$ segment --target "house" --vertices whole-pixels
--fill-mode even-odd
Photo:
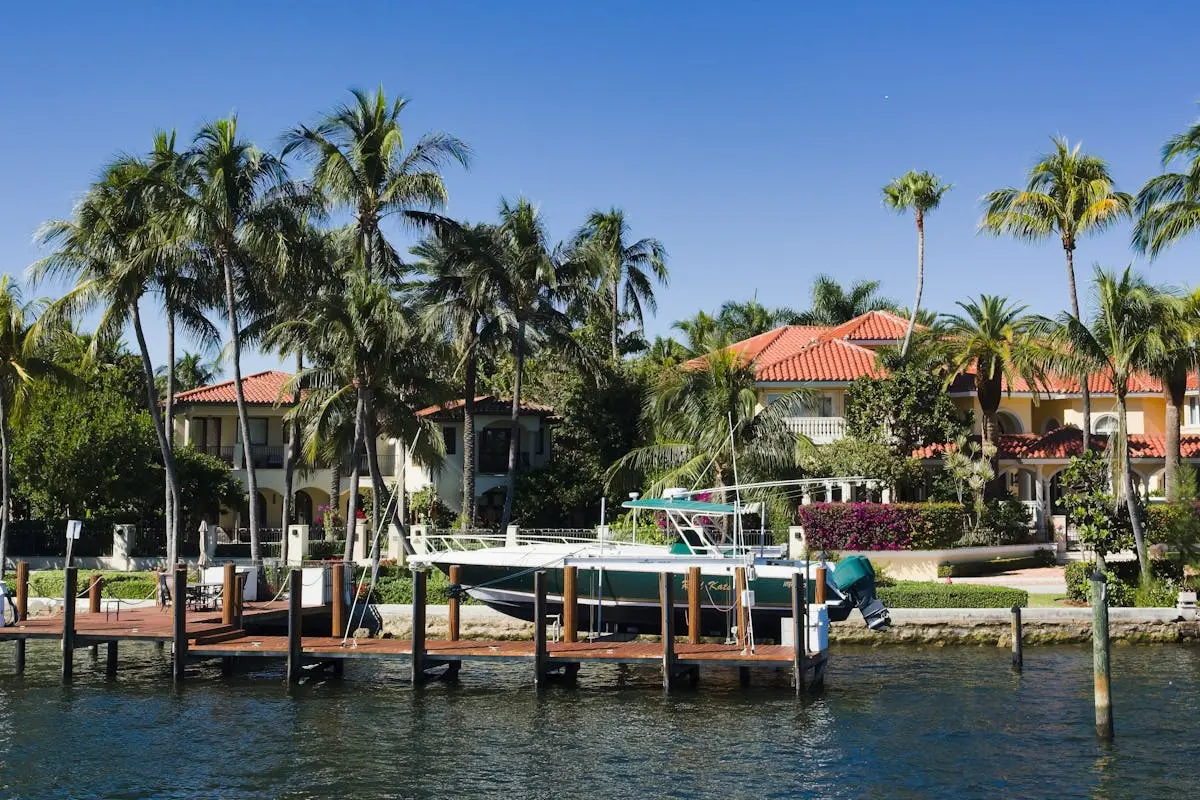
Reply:
[[[871,311],[836,327],[784,326],[729,346],[753,363],[760,406],[764,407],[788,392],[802,387],[816,393],[805,414],[789,419],[791,429],[820,445],[845,436],[845,390],[858,377],[883,375],[875,356],[880,347],[897,345],[903,338],[908,321],[887,311]],[[1061,378],[1037,392],[1025,384],[1006,386],[999,410],[998,460],[1000,476],[1013,497],[1033,504],[1042,519],[1054,513],[1060,495],[1057,478],[1072,456],[1081,453],[1082,396],[1077,379]],[[1156,493],[1164,487],[1165,420],[1166,402],[1160,382],[1148,375],[1135,375],[1127,399],[1131,462],[1143,492]],[[1092,406],[1093,447],[1102,447],[1116,428],[1116,398],[1112,387],[1101,375],[1089,378]],[[1182,458],[1200,461],[1200,387],[1194,375],[1189,377],[1185,407],[1181,414]],[[947,389],[956,406],[974,412],[976,436],[982,416],[975,395],[972,374],[959,375]],[[939,462],[947,446],[941,444],[913,454],[933,465]]]
[[[292,375],[282,371],[267,371],[244,376],[242,384],[248,410],[251,457],[258,486],[259,525],[265,528],[279,528],[282,524],[285,455],[289,428],[283,419],[295,397],[283,390]],[[176,393],[174,440],[177,445],[187,444],[222,459],[245,486],[245,467],[233,380]],[[418,414],[438,424],[447,454],[440,471],[411,460],[404,442],[380,436],[377,444],[381,472],[389,485],[401,477],[408,492],[416,492],[433,485],[441,502],[457,513],[462,505],[462,441],[464,404],[462,400],[421,410]],[[494,396],[476,397],[476,492],[483,520],[503,505],[512,400]],[[339,474],[327,467],[297,469],[293,479],[295,518],[301,524],[320,525],[332,505],[344,519],[348,503],[350,469],[344,466]],[[551,408],[529,403],[522,405],[519,420],[521,434],[519,468],[538,468],[548,463],[551,451],[551,427],[557,420]],[[213,521],[229,531],[247,527],[247,505],[221,514]],[[371,483],[364,458],[360,469],[359,490],[370,490]]]

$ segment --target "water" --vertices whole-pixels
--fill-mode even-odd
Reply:
[[[757,685],[743,690],[732,672],[706,671],[700,689],[663,697],[654,669],[584,666],[578,689],[553,686],[538,697],[520,665],[465,664],[459,685],[434,684],[414,693],[404,682],[404,665],[348,664],[344,680],[316,679],[288,692],[278,671],[223,677],[212,667],[196,666],[183,690],[172,689],[167,661],[151,647],[123,646],[121,674],[112,682],[80,652],[73,686],[59,684],[55,644],[31,642],[26,676],[11,675],[11,645],[0,646],[0,797],[285,797],[503,797],[507,798],[740,797],[920,798],[1033,797],[1156,798],[1192,793],[1200,748],[1200,648],[1183,646],[1119,647],[1114,651],[1115,745],[1097,744],[1092,725],[1090,648],[1027,647],[1025,673],[1012,675],[1006,651],[993,648],[838,648],[823,697],[796,699],[783,677],[754,672]]]

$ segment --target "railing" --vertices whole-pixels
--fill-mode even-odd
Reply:
[[[232,466],[234,462],[235,445],[206,445],[204,446],[199,446],[195,448],[207,454],[220,459],[228,465]]]
[[[477,471],[481,474],[506,474],[508,470],[508,455],[506,451],[504,454],[481,454],[477,460]],[[530,452],[521,452],[518,456],[517,466],[519,471],[524,471],[531,468]]]
[[[397,465],[398,459],[394,453],[379,453],[377,457],[380,471],[382,476],[393,476],[397,474]],[[367,456],[364,454],[360,456],[359,465],[360,477],[369,476],[369,465]],[[352,465],[349,462],[342,467],[342,473],[344,477],[350,477],[352,470]]]
[[[514,545],[514,540],[505,533],[490,529],[469,529],[413,535],[413,543],[419,554],[428,555],[443,552],[458,552]],[[552,544],[580,545],[633,544],[632,529],[611,530],[610,538],[601,540],[597,528],[577,529],[518,529],[515,538],[515,545]],[[742,544],[737,551],[754,555],[762,548],[776,547],[780,537],[779,533],[769,530],[761,533],[757,531],[744,531]],[[638,544],[650,544],[651,537],[662,532],[656,527],[652,526],[638,529]],[[730,545],[717,544],[718,549],[732,553],[733,549]],[[786,542],[786,532],[782,538]]]
[[[810,439],[813,443],[820,444],[828,443],[844,437],[846,428],[845,419],[841,417],[787,417],[786,422],[788,429],[792,432]]]

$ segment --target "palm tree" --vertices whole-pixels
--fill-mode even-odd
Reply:
[[[60,327],[53,316],[36,319],[45,302],[25,303],[20,287],[12,283],[7,274],[0,278],[0,580],[4,575],[8,532],[12,508],[10,466],[11,456],[10,437],[13,424],[18,424],[29,405],[34,387],[41,381],[53,380],[68,381],[70,376],[53,358],[47,347]]]
[[[1164,458],[1165,494],[1168,502],[1174,502],[1178,496],[1177,476],[1181,461],[1180,440],[1181,413],[1186,397],[1188,374],[1200,368],[1200,290],[1196,290],[1184,297],[1165,296],[1159,300],[1162,314],[1146,332],[1151,340],[1148,349],[1153,355],[1145,368],[1162,383],[1165,403],[1165,451]]]
[[[492,349],[497,343],[481,339],[485,322],[493,318],[497,302],[492,270],[498,245],[498,231],[491,225],[476,225],[435,232],[410,251],[419,258],[415,269],[427,279],[418,290],[418,303],[425,308],[425,322],[455,344],[458,362],[463,373],[463,490],[460,517],[463,526],[468,528],[474,525],[476,505],[475,474],[475,401],[481,350]],[[494,325],[486,330],[496,332]]]
[[[880,282],[872,280],[855,281],[847,291],[834,277],[819,274],[814,280],[811,290],[812,309],[798,315],[793,324],[832,326],[841,324],[871,311],[881,310],[894,312],[897,307],[893,301],[878,295]]]
[[[925,225],[925,214],[937,208],[944,194],[953,187],[948,184],[943,184],[937,176],[930,172],[910,171],[895,179],[883,188],[884,202],[898,212],[903,213],[910,210],[914,213],[918,238],[918,265],[916,289],[913,311],[909,316],[909,322],[901,348],[901,357],[906,355],[920,308],[924,279]]]
[[[717,325],[729,340],[738,342],[785,325],[793,324],[800,316],[796,311],[788,308],[768,308],[759,302],[756,297],[744,302],[728,301],[721,306],[716,318]]]
[[[943,315],[941,327],[930,335],[931,346],[940,350],[942,360],[951,367],[946,381],[961,373],[973,372],[976,394],[982,414],[982,438],[986,446],[994,444],[998,432],[997,413],[1005,385],[1011,388],[1016,381],[1022,380],[1035,390],[1041,384],[1041,359],[1043,352],[1034,335],[1037,320],[1024,314],[1026,306],[1012,305],[1006,298],[982,294],[979,299],[956,303],[963,313]]]
[[[1168,172],[1150,179],[1138,193],[1135,204],[1137,217],[1133,235],[1133,245],[1153,258],[1170,246],[1194,232],[1200,225],[1200,122],[1196,122],[1185,131],[1170,138],[1162,148],[1162,165],[1165,170],[1174,162],[1182,162],[1183,172]]]
[[[608,472],[609,483],[634,475],[646,476],[648,492],[659,493],[670,486],[713,486],[718,488],[733,484],[735,469],[740,483],[781,479],[797,469],[808,442],[788,429],[787,417],[802,415],[811,394],[802,390],[785,394],[760,412],[753,367],[731,350],[719,350],[704,356],[700,366],[662,370],[646,397],[642,418],[653,441],[626,454]]]
[[[653,312],[656,307],[651,275],[665,286],[668,280],[665,249],[659,239],[645,238],[629,243],[630,227],[622,210],[612,207],[607,212],[593,210],[576,236],[576,246],[587,249],[597,260],[600,271],[599,283],[601,291],[607,298],[607,315],[610,319],[610,337],[613,363],[620,359],[619,336],[623,319],[633,319],[640,334],[644,327],[643,305]]]
[[[257,482],[241,368],[242,330],[252,306],[242,300],[254,294],[254,285],[264,271],[262,249],[276,239],[282,218],[297,215],[298,195],[288,183],[286,168],[281,160],[238,137],[236,116],[203,125],[181,162],[180,190],[175,193],[172,207],[186,228],[192,257],[199,271],[198,278],[223,288],[223,307],[228,328],[228,348],[245,470],[252,562],[261,564]]]
[[[1128,267],[1119,274],[1098,268],[1092,285],[1096,311],[1089,326],[1072,315],[1061,314],[1055,326],[1041,326],[1050,333],[1047,361],[1050,365],[1082,374],[1082,370],[1103,373],[1111,383],[1117,398],[1118,430],[1114,447],[1114,493],[1118,499],[1126,502],[1132,525],[1144,586],[1150,581],[1149,565],[1139,511],[1133,486],[1132,469],[1128,454],[1127,397],[1129,381],[1134,374],[1164,360],[1164,338],[1155,330],[1160,320],[1172,316],[1178,307],[1178,299],[1168,290],[1151,285]]]
[[[174,391],[183,392],[213,383],[220,372],[219,360],[207,360],[204,354],[185,350],[182,356],[176,360],[174,374]],[[167,381],[168,369],[165,364],[156,368],[156,384],[161,394],[165,397],[170,394]]]
[[[1054,137],[1054,152],[1043,156],[1031,169],[1024,189],[1006,188],[987,193],[984,198],[985,209],[980,229],[996,235],[1007,234],[1021,240],[1038,241],[1057,235],[1065,254],[1072,316],[1080,318],[1073,259],[1078,239],[1087,234],[1102,231],[1130,213],[1132,200],[1129,194],[1117,191],[1107,163],[1098,157],[1080,152],[1081,144],[1071,147],[1066,137]],[[1088,376],[1084,374],[1079,377],[1083,400],[1083,438],[1086,446],[1091,433],[1091,409]]]
[[[686,339],[686,348],[691,356],[699,356],[725,346],[729,342],[716,318],[704,311],[700,311],[693,317],[675,322],[672,327],[685,335]]]

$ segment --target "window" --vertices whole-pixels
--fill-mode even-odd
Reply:
[[[833,417],[833,397],[829,395],[819,395],[804,404],[804,415],[812,417]]]
[[[546,433],[546,429],[544,426],[539,428],[537,433],[535,449],[536,454],[545,454]]]
[[[482,473],[503,473],[507,471],[508,465],[508,453],[511,436],[511,428],[506,426],[495,428],[484,428],[480,433],[480,437],[478,461],[478,471]]]
[[[1196,397],[1189,397],[1186,406],[1185,420],[1184,424],[1188,427],[1200,427],[1200,398]]]
[[[1116,433],[1118,428],[1118,421],[1116,415],[1110,414],[1097,415],[1093,422],[1093,433],[1107,435]]]
[[[268,436],[268,419],[259,417],[251,417],[247,419],[251,445],[266,445]],[[235,423],[236,437],[236,442],[241,443],[241,431],[240,426]]]
[[[457,432],[455,426],[443,426],[442,431],[445,453],[447,455],[455,455],[457,451]]]

